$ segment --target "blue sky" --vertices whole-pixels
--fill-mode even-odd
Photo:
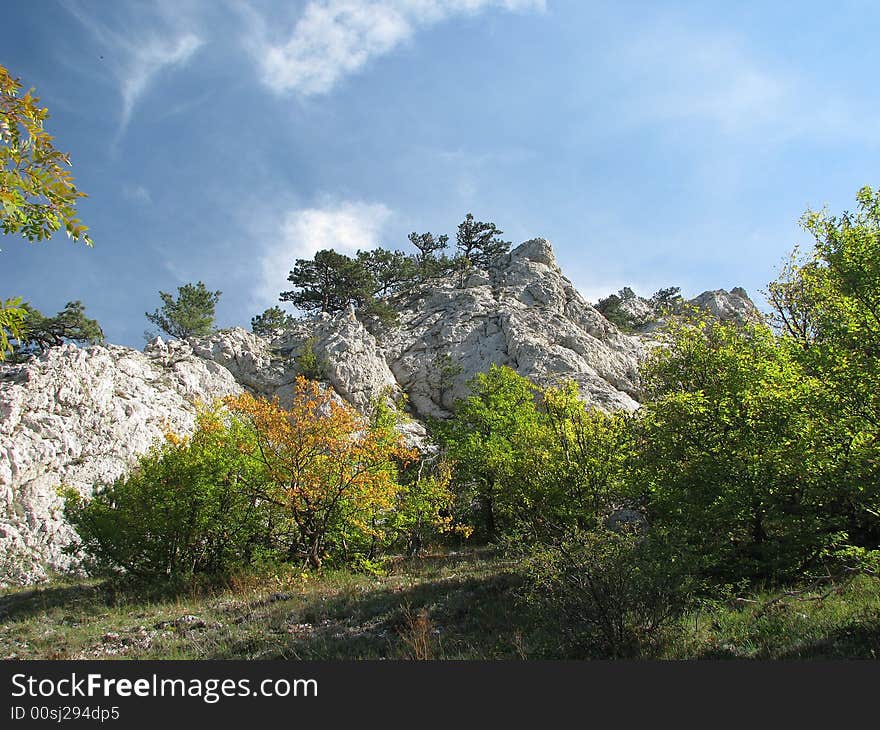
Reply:
[[[199,279],[222,292],[217,324],[249,326],[250,317],[275,303],[295,259],[329,246],[347,252],[376,245],[407,249],[406,234],[413,230],[452,234],[466,212],[496,223],[515,244],[538,235],[552,240],[564,271],[591,301],[628,284],[645,295],[672,284],[691,296],[707,288],[743,286],[757,298],[793,244],[809,242],[796,223],[806,208],[851,209],[859,186],[880,184],[880,97],[876,84],[880,7],[872,0],[843,2],[596,2],[569,0],[224,0],[210,1],[6,0],[0,62],[36,92],[52,114],[45,127],[71,156],[76,184],[90,196],[78,206],[96,244],[92,250],[59,236],[37,245],[7,236],[0,243],[1,296],[21,295],[48,314],[79,298],[112,342],[140,347],[159,293]]]

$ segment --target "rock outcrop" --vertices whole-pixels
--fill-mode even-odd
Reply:
[[[735,287],[728,292],[722,289],[720,290],[706,291],[688,302],[692,306],[706,311],[716,318],[722,321],[734,321],[743,324],[749,323],[754,324],[759,324],[763,322],[763,318],[749,297],[745,290],[740,287]]]
[[[636,409],[638,389],[638,365],[646,350],[641,339],[623,334],[582,297],[560,271],[550,244],[542,238],[525,242],[485,272],[475,272],[459,286],[455,282],[434,288],[426,297],[410,304],[402,311],[400,326],[388,334],[385,354],[398,385],[408,394],[413,407],[420,416],[446,416],[457,398],[467,395],[467,381],[493,364],[508,365],[536,382],[547,384],[564,379],[576,379],[586,400],[607,409]]]
[[[729,292],[722,289],[704,292],[691,300],[684,300],[678,293],[678,288],[664,290],[668,297],[659,299],[656,295],[650,299],[639,296],[630,287],[625,287],[616,294],[601,300],[596,306],[603,315],[629,333],[645,335],[662,330],[671,318],[682,317],[701,310],[717,320],[724,322],[734,322],[741,325],[764,323],[764,318],[743,289],[737,286]]]
[[[560,270],[549,242],[534,238],[494,262],[488,270],[473,270],[462,280],[436,285],[401,303],[399,322],[374,337],[352,312],[300,320],[271,343],[237,327],[187,342],[154,340],[142,352],[118,346],[79,348],[67,344],[19,365],[0,364],[0,583],[30,583],[76,564],[63,550],[74,535],[63,519],[57,488],[64,484],[85,493],[120,476],[169,429],[182,434],[192,430],[197,403],[244,391],[289,402],[305,354],[314,355],[324,381],[342,398],[366,412],[379,397],[397,401],[405,394],[414,417],[403,430],[412,444],[425,435],[419,417],[448,415],[456,399],[467,395],[467,381],[493,364],[506,364],[543,385],[574,378],[587,401],[606,410],[638,408],[640,362],[656,342],[647,326],[641,333],[623,333],[579,294]],[[748,321],[759,316],[744,291],[709,291],[691,301],[721,318]],[[651,319],[640,299],[637,314]]]

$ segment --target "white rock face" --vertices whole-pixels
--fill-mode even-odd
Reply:
[[[650,301],[640,297],[636,296],[632,298],[622,300],[620,304],[620,310],[633,324],[636,329],[643,327],[656,319],[657,315]]]
[[[204,338],[193,339],[186,343],[178,342],[160,343],[158,347],[176,347],[197,357],[212,362],[225,368],[239,384],[263,395],[271,396],[282,385],[290,379],[291,375],[280,360],[274,356],[268,343],[261,338],[240,328],[232,328]],[[145,348],[145,353],[153,354],[155,345],[152,343]]]
[[[467,381],[493,364],[507,365],[543,385],[571,378],[578,382],[587,401],[607,409],[636,409],[638,388],[638,365],[647,350],[640,339],[622,334],[577,292],[571,282],[562,275],[549,242],[536,238],[519,246],[481,276],[471,275],[460,288],[451,283],[436,288],[402,313],[400,327],[388,334],[385,353],[396,381],[420,416],[447,416],[456,399],[467,396]]]
[[[763,322],[763,318],[745,291],[740,287],[735,287],[729,292],[722,290],[706,291],[688,302],[693,305],[706,310],[716,318],[722,321],[735,321],[743,324],[750,323],[757,324]]]
[[[351,310],[334,318],[318,322],[313,331],[315,353],[322,363],[326,379],[338,394],[361,411],[367,411],[376,400],[385,396],[395,398],[402,393],[385,358],[384,352],[376,340],[355,317],[355,311]]]
[[[657,342],[647,334],[624,335],[589,303],[561,273],[549,242],[534,238],[494,262],[488,271],[474,270],[460,286],[456,280],[432,288],[402,307],[399,324],[373,337],[351,311],[301,320],[270,343],[238,327],[187,342],[154,340],[142,352],[122,347],[59,347],[22,365],[0,365],[0,583],[32,583],[45,577],[47,570],[66,570],[76,562],[61,551],[74,535],[63,519],[56,488],[64,483],[88,495],[96,484],[109,482],[121,475],[168,430],[186,434],[193,428],[197,402],[209,403],[221,396],[248,391],[289,404],[305,350],[312,349],[325,379],[337,395],[366,413],[377,399],[407,396],[413,416],[448,416],[455,400],[468,394],[467,381],[493,364],[507,365],[542,385],[574,379],[587,402],[607,410],[638,408],[640,361]],[[750,321],[759,316],[744,291],[709,291],[692,301],[720,318]],[[419,444],[426,433],[418,420],[410,420],[401,430],[411,446]]]

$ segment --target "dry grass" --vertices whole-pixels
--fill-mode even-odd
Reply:
[[[396,561],[386,575],[379,576],[338,571],[305,576],[296,570],[237,576],[225,585],[146,593],[96,581],[54,584],[0,593],[0,659],[381,659],[533,659],[568,658],[559,645],[559,634],[547,615],[536,615],[516,599],[521,582],[516,566],[485,549]],[[787,592],[784,600],[777,600],[778,594],[756,594],[734,604],[724,603],[686,617],[674,645],[663,646],[660,655],[669,658],[880,658],[880,577],[860,576],[827,590]]]
[[[402,625],[398,630],[398,634],[406,649],[405,658],[416,660],[431,660],[437,657],[437,643],[434,625],[429,616],[427,609],[423,607],[415,611],[408,603],[402,610]]]

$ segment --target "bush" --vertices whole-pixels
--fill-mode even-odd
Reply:
[[[624,658],[656,655],[674,633],[680,616],[690,605],[695,594],[693,582],[659,540],[639,536],[638,532],[597,530],[577,533],[553,545],[542,545],[532,549],[525,562],[527,600],[559,628],[563,651],[570,656]]]
[[[299,375],[309,380],[319,381],[326,379],[326,363],[316,355],[314,348],[317,338],[311,337],[305,341],[299,354],[295,357],[295,361]]]
[[[246,394],[227,398],[225,402],[231,411],[247,423],[254,441],[244,449],[253,462],[262,466],[269,477],[263,492],[264,499],[278,506],[290,531],[291,538],[287,548],[287,557],[319,569],[326,559],[349,564],[357,557],[366,554],[369,559],[386,538],[386,525],[402,489],[398,481],[398,465],[414,458],[414,452],[404,447],[401,437],[385,419],[378,419],[371,423],[350,406],[335,399],[332,392],[300,376],[297,380],[291,406],[285,411],[277,402],[258,399]]]
[[[296,320],[292,315],[288,314],[277,305],[267,309],[262,313],[251,318],[251,329],[254,334],[270,340],[280,335],[287,329],[293,326]]]
[[[397,326],[399,322],[399,313],[390,303],[385,300],[373,298],[366,303],[357,313],[358,319],[370,333],[379,338],[389,330]]]
[[[415,556],[428,544],[450,536],[469,537],[473,530],[472,526],[456,521],[456,494],[451,488],[452,465],[442,459],[432,464],[430,459],[423,459],[401,472],[400,479],[402,485],[396,507],[389,517],[396,543],[401,546],[409,557]]]
[[[600,523],[610,512],[631,501],[626,482],[627,461],[631,453],[630,420],[624,414],[607,414],[584,403],[577,385],[570,381],[559,386],[542,388],[505,366],[494,366],[471,381],[472,396],[457,403],[454,417],[433,427],[454,466],[454,483],[463,500],[474,504],[474,527],[490,540],[513,535],[522,541],[545,540],[572,528],[587,529]]]
[[[646,494],[648,519],[676,535],[688,553],[692,570],[725,582],[778,582],[801,578],[806,572],[825,571],[823,556],[847,544],[850,526],[847,518],[853,504],[870,505],[871,479],[855,485],[846,482],[845,471],[855,462],[856,444],[842,439],[841,424],[827,415],[835,399],[824,382],[808,374],[798,361],[799,353],[765,327],[706,322],[697,327],[685,323],[672,329],[667,347],[654,351],[643,371],[643,383],[648,396],[639,412],[636,439],[639,446],[629,478]]]
[[[273,542],[273,517],[267,504],[255,495],[254,487],[264,478],[259,466],[243,453],[252,436],[239,422],[221,417],[216,411],[200,413],[195,434],[189,441],[168,433],[165,443],[143,456],[131,474],[96,490],[91,500],[85,500],[74,490],[66,490],[65,515],[78,532],[81,544],[95,572],[103,574],[126,573],[143,580],[185,579],[197,573],[219,576],[262,557]]]

